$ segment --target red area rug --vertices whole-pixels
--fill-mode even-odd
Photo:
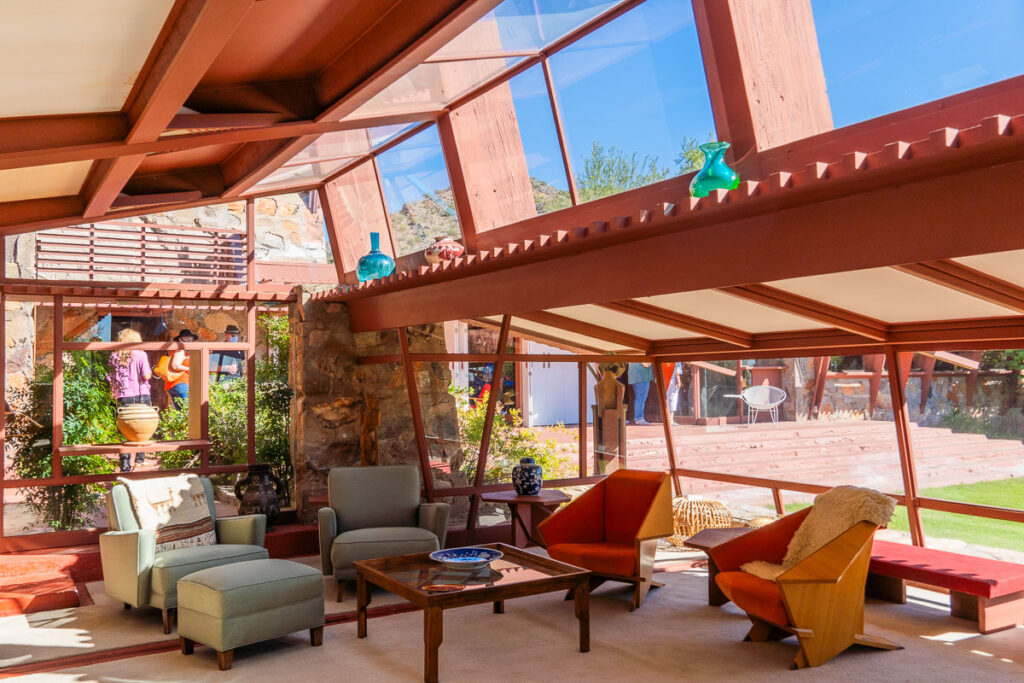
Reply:
[[[89,547],[80,549],[70,549],[62,553],[0,555],[0,617],[76,606],[80,605],[80,594],[75,584],[101,580],[102,572],[98,547]]]

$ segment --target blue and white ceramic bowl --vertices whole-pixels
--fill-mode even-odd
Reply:
[[[441,562],[451,569],[464,570],[474,570],[486,567],[493,561],[502,558],[504,553],[493,549],[473,547],[463,547],[436,551],[428,555],[431,559]]]

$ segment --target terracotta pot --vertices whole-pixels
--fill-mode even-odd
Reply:
[[[153,434],[156,430],[159,423],[158,411],[154,407],[142,404],[135,404],[117,407],[117,426],[129,443],[151,443]]]
[[[465,250],[464,246],[449,236],[439,236],[435,238],[435,243],[431,245],[424,250],[424,256],[427,262],[432,264],[455,259],[464,254]]]

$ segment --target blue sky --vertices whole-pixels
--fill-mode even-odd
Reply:
[[[1024,73],[1024,0],[811,0],[835,126],[846,125]],[[690,0],[649,0],[630,12],[549,59],[572,160],[578,168],[594,142],[658,158],[658,164],[672,169],[684,135],[704,141],[714,127]],[[530,173],[564,190],[566,182],[540,67],[513,78],[510,82]],[[608,0],[536,0],[543,13],[540,20],[531,15],[535,0],[508,0],[496,9],[505,49],[536,49],[612,5]],[[390,207],[395,210],[424,187],[435,189],[449,186],[435,132],[429,131],[380,158]],[[405,172],[415,175],[417,183],[401,182]]]

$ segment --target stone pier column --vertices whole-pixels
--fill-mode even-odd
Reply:
[[[294,393],[291,405],[291,450],[295,476],[295,495],[299,519],[309,524],[316,521],[316,506],[309,503],[310,497],[326,495],[326,474],[331,467],[360,466],[360,436],[368,397],[376,399],[380,412],[380,424],[377,430],[380,464],[420,464],[403,367],[401,363],[357,365],[358,356],[401,354],[396,331],[353,334],[350,329],[347,308],[344,304],[313,302],[310,295],[326,287],[303,286],[296,288],[297,301],[290,305],[290,380]],[[446,435],[457,434],[457,419],[454,398],[447,393],[450,377],[447,364],[431,364],[434,374],[441,373],[433,382],[418,382],[421,407],[428,425],[441,425]],[[442,324],[410,327],[410,341],[414,352],[442,353],[446,351]]]

